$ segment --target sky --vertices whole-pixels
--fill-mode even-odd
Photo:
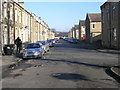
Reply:
[[[85,20],[87,12],[88,13],[99,13],[101,12],[100,7],[104,2],[25,2],[24,5],[25,9],[35,14],[43,20],[48,24],[50,28],[55,28],[57,32],[58,31],[65,32],[70,31],[70,30],[74,25],[79,23],[79,20]]]

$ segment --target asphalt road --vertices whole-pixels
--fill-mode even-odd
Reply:
[[[6,72],[3,73],[2,84],[4,89],[5,88],[118,88],[119,86],[117,81],[110,76],[109,75],[107,72],[107,68],[108,68],[117,64],[118,64],[118,55],[116,54],[104,53],[94,50],[94,47],[88,44],[86,44],[82,42],[78,44],[72,44],[67,42],[63,40],[60,40],[58,44],[57,42],[54,47],[45,55],[43,59],[31,59],[22,61],[19,65],[13,68],[12,68]]]

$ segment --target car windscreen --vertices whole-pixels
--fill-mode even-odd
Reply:
[[[45,42],[43,41],[39,41],[36,43],[43,43],[41,44],[45,45]]]
[[[52,41],[50,40],[46,41],[49,43]]]
[[[40,44],[34,44],[36,43],[32,44],[28,44],[27,47],[28,49],[33,48],[40,48]]]
[[[73,39],[73,41],[78,41],[75,39]]]
[[[44,45],[45,45],[45,42],[44,41],[40,42]]]

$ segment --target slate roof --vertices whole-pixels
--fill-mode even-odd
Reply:
[[[79,23],[81,26],[85,26],[85,20],[80,20]]]
[[[79,25],[75,25],[74,28],[75,30],[79,29]]]
[[[88,16],[91,22],[101,22],[101,13],[88,13]]]

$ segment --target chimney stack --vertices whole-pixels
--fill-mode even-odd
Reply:
[[[18,2],[19,5],[24,8],[24,2]]]

